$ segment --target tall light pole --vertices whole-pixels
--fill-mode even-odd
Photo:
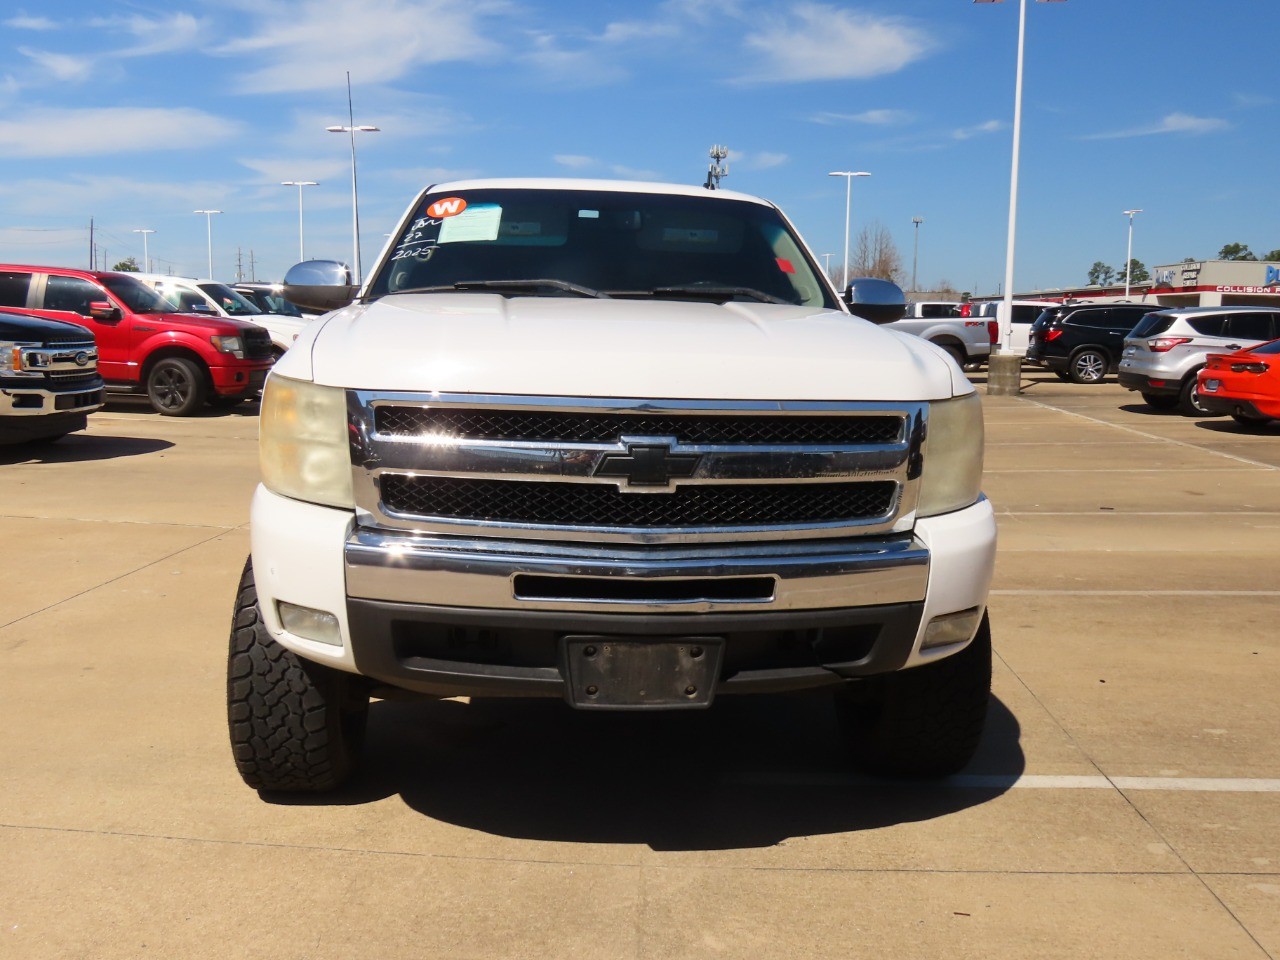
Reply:
[[[346,133],[350,135],[352,174],[353,210],[353,246],[354,268],[353,283],[358,286],[361,282],[362,270],[359,231],[357,174],[355,136],[356,132],[379,132],[380,128],[375,126],[354,124],[349,71],[347,77],[349,112],[349,124],[345,126],[337,125],[326,127],[326,132]]]
[[[1130,294],[1130,289],[1132,258],[1133,223],[1134,215],[1145,212],[1139,208],[1122,211],[1128,218],[1128,240],[1126,261],[1125,282],[1125,297],[1128,298]]]
[[[206,215],[207,225],[208,253],[208,271],[207,278],[212,280],[213,278],[212,244],[211,225],[211,217],[216,214],[220,214],[224,211],[218,210],[196,210],[192,213],[199,214]]]
[[[872,175],[868,172],[836,171],[827,174],[832,177],[841,176],[846,177],[846,199],[845,222],[844,251],[843,282],[841,288],[842,295],[849,282],[849,256],[850,222],[851,184],[853,177],[868,177]]]
[[[283,181],[280,185],[295,186],[298,188],[298,200],[299,244],[299,262],[305,260],[303,233],[303,188],[319,184],[313,181]]]
[[[914,226],[913,263],[911,292],[914,296],[917,292],[917,275],[919,226],[924,222],[924,218],[917,216],[912,218]]]
[[[143,234],[144,253],[143,273],[151,273],[149,262],[148,243],[148,235],[155,233],[155,229],[143,228],[133,229],[133,232]]]
[[[1016,218],[1020,150],[1023,75],[1027,0],[1019,0],[1020,8],[1016,70],[1013,136],[1006,265],[1003,302],[1003,316],[999,317],[1002,350],[1008,353],[1011,347],[1011,330]],[[974,0],[975,3],[1001,3],[1005,0]],[[1036,0],[1036,2],[1064,2],[1064,0]]]

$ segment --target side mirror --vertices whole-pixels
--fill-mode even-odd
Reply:
[[[285,299],[303,309],[324,312],[341,308],[352,302],[358,292],[358,286],[353,285],[350,268],[345,264],[336,261],[310,260],[295,264],[285,275],[282,290]]]
[[[120,320],[122,316],[120,309],[107,301],[94,301],[89,303],[89,315],[93,318],[105,322],[116,322]]]
[[[856,278],[850,281],[844,300],[854,314],[875,324],[887,324],[901,319],[906,315],[907,307],[904,293],[900,287],[890,281],[877,278]]]

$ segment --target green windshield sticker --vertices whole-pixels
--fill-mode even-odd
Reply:
[[[438,243],[443,244],[463,242],[492,241],[497,239],[501,222],[502,208],[496,204],[478,204],[468,206],[459,214],[444,219],[440,225]]]

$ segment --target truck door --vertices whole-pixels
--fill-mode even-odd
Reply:
[[[129,380],[133,376],[128,367],[132,321],[132,313],[123,307],[98,284],[82,278],[51,274],[46,277],[43,294],[34,313],[52,319],[68,321],[87,327],[94,332],[99,354],[99,370],[105,380]],[[103,320],[90,315],[90,303],[106,301],[120,310],[119,319]]]

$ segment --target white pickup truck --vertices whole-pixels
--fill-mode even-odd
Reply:
[[[961,315],[963,304],[943,301],[908,302],[905,317],[886,326],[890,329],[920,337],[943,348],[962,366],[987,362],[994,344],[998,343],[998,325],[996,320]]]
[[[989,696],[991,643],[985,610],[996,548],[993,509],[980,491],[983,439],[980,401],[963,373],[940,348],[875,325],[902,315],[902,291],[882,281],[855,281],[852,317],[789,222],[774,205],[742,194],[663,184],[557,180],[475,180],[433,185],[414,199],[359,290],[342,264],[312,260],[289,271],[285,292],[300,307],[336,309],[310,324],[269,375],[261,407],[261,482],[252,501],[252,549],[236,597],[228,671],[228,718],[235,763],[246,784],[262,790],[323,791],[337,786],[354,770],[371,697],[555,697],[580,710],[704,709],[723,696],[816,690],[834,693],[851,758],[866,770],[920,776],[949,775],[969,761],[981,733]]]

